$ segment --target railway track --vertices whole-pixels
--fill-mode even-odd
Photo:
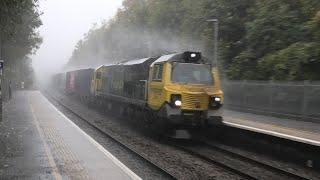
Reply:
[[[223,148],[208,142],[204,142],[205,145],[211,148],[216,150],[227,154],[232,157],[236,158],[249,163],[260,167],[266,170],[280,174],[284,175],[290,178],[297,179],[309,179],[296,173],[288,171],[289,170],[282,169],[278,167],[273,166],[258,160],[256,160],[253,158],[246,156],[240,154]]]
[[[230,173],[235,174],[245,179],[309,179],[302,176],[293,173],[264,163],[223,148],[214,144],[207,142],[201,142],[194,145],[194,143],[179,143],[169,141],[169,144],[174,147],[208,163],[220,167]],[[112,139],[125,149],[131,152],[144,160],[159,170],[170,178],[174,179],[178,179],[182,176],[177,176],[173,173],[168,171],[164,168],[158,166],[155,162],[151,160],[146,156],[131,148],[124,143],[116,137],[115,137],[104,130],[102,128],[87,120],[67,106],[58,99],[51,95],[47,93],[45,94],[69,112],[83,121],[94,129]]]
[[[299,175],[264,163],[253,159],[249,157],[244,156],[222,148],[212,144],[205,142],[201,142],[196,144],[184,143],[172,143],[172,145],[178,148],[210,163],[214,164],[223,168],[229,171],[247,179],[305,179],[309,179]]]
[[[101,129],[101,128],[92,123],[88,121],[80,115],[75,112],[70,108],[62,103],[56,98],[54,96],[50,95],[46,92],[45,91],[46,96],[48,96],[57,103],[70,113],[75,116],[82,120],[91,127],[93,128],[104,135],[118,143],[120,146],[139,157],[146,161],[157,169],[158,169],[168,177],[172,179],[178,179],[175,175],[163,168],[158,166],[158,165],[153,162],[147,157],[140,153],[134,150],[128,146],[116,137],[115,137]]]

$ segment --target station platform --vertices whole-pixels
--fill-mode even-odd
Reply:
[[[59,111],[38,91],[18,91],[10,101],[3,107],[3,120],[0,124],[0,179],[95,179],[141,179],[139,177],[110,153]]]
[[[223,114],[224,119],[223,123],[228,126],[234,127],[247,130],[256,132],[270,135],[295,141],[304,143],[316,146],[320,146],[320,119],[319,123],[309,122],[297,120],[267,116],[249,113],[234,111],[225,109]]]

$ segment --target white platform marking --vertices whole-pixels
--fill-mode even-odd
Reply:
[[[62,180],[62,177],[56,164],[53,157],[50,149],[44,137],[42,129],[41,129],[39,124],[38,119],[35,114],[34,111],[32,104],[31,105],[30,100],[28,96],[28,100],[31,111],[34,121],[36,128],[39,134],[40,138],[43,143],[46,154],[48,158],[48,162],[50,166],[52,169],[52,173],[56,180]]]
[[[61,112],[51,103],[50,103],[48,99],[46,98],[40,93],[44,98],[47,102],[51,106],[66,120],[82,134],[95,146],[110,159],[127,174],[133,179],[138,180],[142,180],[141,178],[132,171],[119,160],[115,157],[101,145],[97,142],[90,136],[86,133],[79,127],[67,117]]]
[[[296,141],[313,145],[318,146],[320,146],[320,141],[313,140],[300,137],[290,135],[273,131],[262,129],[254,127],[244,125],[231,122],[225,121],[223,121],[223,123],[233,127],[239,128],[262,133],[279,137]]]

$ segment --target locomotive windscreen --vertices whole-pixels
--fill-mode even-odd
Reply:
[[[173,83],[188,84],[196,84],[207,85],[211,85],[213,84],[213,80],[211,72],[211,66],[206,64],[202,64],[184,63],[174,63],[173,65],[172,72],[172,76],[171,78]]]

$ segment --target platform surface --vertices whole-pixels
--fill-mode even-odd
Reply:
[[[1,142],[0,151],[0,179],[121,179],[140,179],[137,175],[124,165],[104,148],[60,112],[38,91],[21,91],[16,93],[13,99],[4,107],[4,119],[0,126],[0,138]]]
[[[225,125],[234,127],[262,133],[279,137],[292,140],[309,144],[317,146],[320,146],[320,123],[308,122],[301,120],[297,120],[268,116],[249,113],[234,111],[224,109],[224,123]]]

